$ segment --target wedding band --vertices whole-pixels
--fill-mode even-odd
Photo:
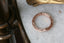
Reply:
[[[32,24],[35,29],[39,31],[46,31],[50,30],[53,25],[53,20],[52,18],[49,14],[45,13],[41,13],[43,12],[36,14],[32,20]],[[35,23],[36,18],[39,16],[40,16],[43,15],[49,18],[51,22],[49,27],[47,27],[43,29],[38,28]]]

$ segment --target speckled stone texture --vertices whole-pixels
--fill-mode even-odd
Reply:
[[[26,0],[17,0],[20,13],[21,18],[24,26],[25,28],[25,30],[31,42],[32,43],[64,43],[64,5],[52,4],[43,4],[36,7],[31,6],[26,3]],[[44,12],[47,13],[51,15],[54,21],[54,24],[52,28],[51,29],[51,30],[44,32],[40,32],[36,31],[32,25],[32,20],[34,16],[38,13],[40,12]]]

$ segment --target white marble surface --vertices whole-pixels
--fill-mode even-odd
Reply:
[[[50,4],[46,4],[40,5],[36,7],[31,6],[26,3],[26,0],[17,0],[20,12],[20,15],[23,22],[24,28],[25,26],[25,30],[31,42],[32,43],[64,43],[64,5],[60,5]],[[40,32],[36,31],[32,25],[32,20],[35,14],[36,16],[36,14],[40,12],[45,12],[51,15],[54,21],[54,24],[52,28],[50,28],[52,29],[46,32]],[[62,13],[59,13],[59,9],[61,12]]]

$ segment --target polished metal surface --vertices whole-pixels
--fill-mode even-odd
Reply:
[[[0,8],[1,10],[0,10],[0,43],[12,43],[9,40],[12,37],[13,34],[15,35],[15,38],[16,38],[16,43],[19,43],[20,42],[20,43],[30,43],[30,42],[24,30],[24,27],[23,28],[22,22],[20,18],[20,15],[19,15],[19,10],[18,10],[18,7],[16,2],[16,0],[0,0]],[[16,23],[15,21],[17,21]],[[21,31],[22,30],[22,31]],[[20,36],[20,37],[19,36]],[[20,39],[19,39],[20,38]]]
[[[42,4],[64,4],[64,0],[27,0],[27,3],[30,5],[36,6]]]
[[[13,35],[9,34],[5,36],[0,36],[0,40],[5,40],[11,38],[11,36]]]
[[[53,20],[51,16],[49,14],[40,12],[40,13],[37,14],[33,17],[32,22],[33,27],[40,32],[44,32],[50,30],[53,26]],[[36,18],[40,16],[43,16],[41,15],[48,17],[49,18],[51,22],[49,26],[43,29],[38,27],[35,22]]]

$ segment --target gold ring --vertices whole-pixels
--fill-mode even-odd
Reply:
[[[53,20],[52,18],[49,14],[45,13],[41,13],[43,12],[36,14],[32,20],[32,24],[36,30],[41,31],[46,31],[50,30],[53,25]],[[47,17],[51,20],[51,22],[50,26],[45,28],[46,29],[41,29],[37,27],[35,23],[35,19],[39,16],[40,16],[43,15]]]

